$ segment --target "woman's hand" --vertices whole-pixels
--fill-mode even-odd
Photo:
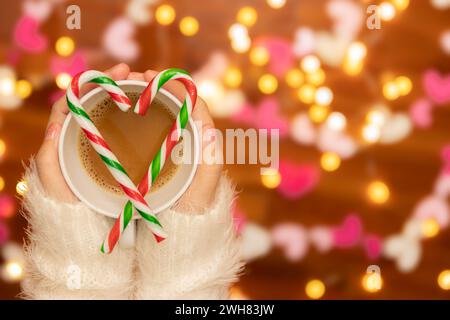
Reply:
[[[201,214],[205,209],[209,208],[214,200],[216,189],[222,173],[222,165],[217,163],[207,163],[203,161],[199,165],[194,178],[190,186],[185,193],[179,200],[175,208],[176,211],[187,212],[195,214]],[[206,103],[199,97],[197,101],[192,114],[192,119],[202,127],[197,129],[202,133],[201,141],[202,147],[202,152],[210,154],[214,154],[216,144],[214,123],[209,113]],[[175,81],[172,81],[163,86],[169,91],[177,97],[181,101],[184,99],[186,91],[183,85]],[[149,70],[143,74],[141,73],[131,72],[128,78],[134,80],[143,80],[149,82],[157,73],[157,71]],[[217,152],[222,151],[218,149]]]
[[[58,143],[61,130],[64,121],[69,111],[64,95],[53,105],[46,131],[44,140],[36,157],[36,165],[41,183],[47,195],[56,200],[67,202],[77,202],[78,200],[67,185],[60,169],[58,154]],[[104,72],[114,80],[119,80],[126,79],[130,73],[129,68],[126,64],[119,64]]]

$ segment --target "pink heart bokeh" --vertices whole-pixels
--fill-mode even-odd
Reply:
[[[103,35],[103,45],[106,51],[113,57],[121,61],[128,61],[126,62],[134,61],[138,56],[140,52],[139,46],[133,38],[136,31],[136,27],[134,23],[130,20],[124,17],[119,17],[112,21],[111,23],[107,28]]]
[[[83,52],[79,51],[74,52],[71,57],[62,57],[57,55],[53,55],[50,60],[50,70],[53,75],[56,75],[63,72],[67,73],[73,76],[87,69],[88,68],[87,64],[87,60]]]
[[[275,98],[264,98],[256,108],[250,104],[246,104],[240,108],[239,112],[232,116],[233,121],[245,124],[258,129],[266,129],[270,131],[272,129],[279,129],[279,133],[280,137],[286,137],[289,131],[289,124],[287,119],[280,114],[280,106],[278,102]]]
[[[359,243],[362,233],[362,224],[361,220],[358,215],[352,214],[348,214],[350,215],[346,216],[343,222],[340,226],[335,227],[332,231],[333,236],[334,246],[338,248],[349,248],[354,246]]]
[[[364,237],[363,241],[363,245],[366,252],[366,254],[369,260],[375,260],[379,258],[381,254],[382,250],[382,240],[379,236],[371,234],[369,234]]]
[[[292,50],[292,46],[290,42],[284,39],[275,37],[270,37],[268,38],[263,38],[255,40],[255,45],[264,47],[269,51],[270,58],[268,66],[268,70],[275,75],[281,77],[293,66],[294,62],[294,56]]]
[[[40,24],[35,18],[28,16],[22,16],[17,22],[15,26],[14,33],[14,40],[16,45],[23,50],[27,52],[34,53],[39,53],[43,51],[47,48],[48,44],[48,40],[44,35],[40,33],[39,28]]]
[[[435,103],[439,105],[444,104],[450,101],[450,75],[441,75],[438,71],[434,70],[429,70],[424,73],[423,79],[423,83],[424,89],[429,98]]]
[[[309,246],[307,234],[306,230],[301,226],[296,224],[288,223],[277,225],[272,229],[272,236],[273,244],[281,249],[287,259],[293,262],[299,261],[305,256],[308,251]]]
[[[281,176],[281,181],[277,189],[283,196],[289,199],[296,199],[301,197],[312,191],[317,185],[320,179],[320,171],[317,166],[310,164],[298,164],[287,161],[280,161],[279,172]]]
[[[424,98],[421,98],[414,102],[410,108],[409,114],[415,126],[423,129],[428,128],[432,125],[433,120],[432,115],[433,106],[429,100]]]

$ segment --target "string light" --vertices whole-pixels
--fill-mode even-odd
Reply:
[[[301,70],[295,68],[288,71],[285,76],[285,80],[288,86],[292,88],[298,88],[303,84],[304,80],[304,76]]]
[[[306,104],[310,104],[314,102],[315,98],[315,93],[316,89],[313,85],[309,84],[304,84],[298,89],[297,94],[298,97],[300,101]]]
[[[251,41],[249,37],[244,37],[246,38],[238,38],[233,40],[231,45],[233,50],[238,53],[244,53],[248,51],[251,45]]]
[[[1,78],[0,79],[0,95],[6,96],[10,96],[14,94],[15,90],[15,81],[14,77],[3,77]]]
[[[267,4],[271,7],[275,9],[279,9],[283,7],[285,5],[286,1],[287,0],[267,0]]]
[[[386,120],[386,118],[385,113],[379,110],[371,110],[366,116],[366,121],[370,124],[379,127],[383,126]]]
[[[62,56],[68,56],[72,54],[75,48],[75,43],[72,38],[71,38],[67,36],[59,37],[55,44],[55,49],[58,54]]]
[[[364,126],[362,130],[362,136],[365,141],[370,143],[374,143],[378,141],[380,137],[381,133],[380,131],[380,127],[376,125],[372,124],[367,124],[369,125]]]
[[[394,5],[396,9],[402,11],[406,9],[409,5],[410,1],[408,0],[391,0],[392,4]]]
[[[5,182],[4,178],[0,176],[0,191],[1,191],[3,190],[5,186]]]
[[[265,94],[271,94],[275,92],[277,90],[278,84],[276,77],[270,74],[264,74],[259,78],[258,83],[258,87],[261,92]]]
[[[16,191],[18,195],[23,196],[28,190],[28,186],[26,181],[24,180],[22,180],[18,182],[16,186]]]
[[[412,82],[408,77],[404,76],[399,76],[394,80],[398,90],[399,95],[404,96],[408,95],[411,92],[412,88]]]
[[[327,87],[321,87],[317,89],[315,93],[315,103],[321,105],[330,105],[333,99],[333,92]]]
[[[6,151],[6,142],[5,144],[4,140],[0,139],[0,157],[1,159],[4,155]]]
[[[57,74],[55,81],[57,86],[61,89],[65,90],[69,86],[72,79],[72,77],[67,73],[64,72]]]
[[[321,123],[325,120],[327,116],[329,111],[329,107],[324,105],[313,105],[309,108],[308,112],[309,118],[315,123]]]
[[[326,290],[325,285],[321,280],[315,279],[314,280],[310,280],[306,285],[305,290],[306,295],[311,299],[320,299],[324,295]]]
[[[23,277],[23,268],[21,264],[15,261],[8,261],[3,267],[2,273],[3,279],[9,282],[15,282],[21,280]]]
[[[383,85],[383,93],[384,97],[388,100],[393,100],[397,99],[400,95],[399,88],[395,82],[389,81]]]
[[[337,154],[333,152],[324,152],[321,157],[320,160],[321,167],[326,171],[331,172],[335,171],[340,167],[341,163],[341,159],[338,154]]]
[[[311,73],[308,73],[306,76],[308,82],[313,85],[318,86],[322,85],[325,81],[326,75],[324,71],[324,70],[319,68],[315,71]]]
[[[247,38],[248,36],[248,32],[247,28],[243,25],[238,23],[234,23],[236,24],[231,25],[228,31],[228,35],[230,39],[234,40],[242,38]]]
[[[364,289],[368,292],[373,293],[380,291],[382,287],[383,283],[383,281],[381,275],[375,272],[371,272],[373,273],[368,273],[363,276],[362,281],[362,285]]]
[[[444,290],[450,290],[450,269],[446,269],[448,270],[443,270],[439,275],[437,281],[440,288]]]
[[[378,180],[370,183],[367,189],[367,194],[369,198],[373,203],[378,204],[383,204],[387,202],[390,196],[390,192],[388,186],[383,182]]]
[[[175,20],[176,14],[175,10],[172,6],[165,4],[158,7],[155,12],[155,17],[157,22],[162,25],[170,25]]]
[[[431,238],[436,236],[440,231],[440,226],[438,222],[434,218],[431,218],[424,220],[421,225],[421,229],[423,237],[427,238]]]
[[[380,18],[381,19],[385,21],[389,21],[393,19],[395,17],[396,13],[396,9],[393,4],[392,4],[388,2],[382,2],[378,7],[377,13]]]
[[[263,66],[267,64],[270,58],[269,52],[266,48],[261,46],[258,46],[251,49],[250,54],[250,60],[254,65],[259,66]]]
[[[264,172],[260,175],[261,177],[261,181],[263,185],[267,188],[272,189],[278,187],[281,181],[281,176],[278,170],[272,168],[268,168],[264,170]]]
[[[20,80],[16,82],[15,91],[18,96],[23,99],[24,99],[30,96],[32,92],[32,86],[30,82],[26,80]]]
[[[180,21],[179,28],[182,34],[186,36],[193,36],[198,33],[199,27],[199,23],[197,19],[191,16],[186,16],[188,17],[185,17]]]
[[[332,112],[329,116],[327,120],[327,126],[331,129],[337,131],[341,131],[345,129],[347,121],[345,116],[342,113],[338,112]]]
[[[300,64],[303,71],[304,71],[307,73],[312,73],[318,70],[321,66],[320,60],[315,56],[313,55],[307,55],[302,59]]]
[[[239,87],[242,81],[242,74],[240,70],[238,68],[234,67],[229,67],[225,72],[224,77],[224,81],[225,85],[231,88],[235,88]]]
[[[256,22],[258,17],[257,12],[253,7],[247,6],[240,9],[237,14],[236,20],[240,23],[249,27],[253,26]]]

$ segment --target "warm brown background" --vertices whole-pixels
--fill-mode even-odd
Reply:
[[[265,189],[260,183],[257,167],[232,166],[228,169],[242,191],[237,205],[249,215],[249,219],[268,226],[278,222],[295,221],[308,225],[339,223],[348,212],[358,212],[362,217],[366,230],[386,236],[398,231],[419,199],[428,194],[441,165],[438,150],[449,141],[450,108],[440,108],[434,115],[435,123],[432,129],[427,131],[417,130],[402,143],[391,146],[373,146],[345,163],[336,173],[324,174],[317,189],[303,199],[288,202],[276,192]],[[308,279],[317,278],[325,280],[327,287],[325,298],[351,299],[360,298],[431,298],[448,299],[450,294],[438,288],[436,278],[440,271],[450,267],[450,234],[446,231],[434,238],[424,242],[422,260],[416,271],[408,275],[399,273],[390,261],[382,260],[377,262],[383,271],[384,287],[378,294],[368,294],[361,289],[360,280],[369,264],[362,250],[336,251],[321,256],[312,249],[304,260],[296,264],[289,264],[277,250],[267,257],[248,265],[245,273],[238,285],[243,292],[252,298],[274,298],[305,299],[304,286]],[[324,11],[324,1],[310,0],[287,0],[287,6],[281,10],[270,9],[262,0],[234,0],[194,1],[164,1],[173,4],[179,16],[190,15],[197,17],[201,25],[200,33],[192,38],[183,37],[175,25],[163,27],[153,23],[140,29],[137,37],[142,49],[142,56],[131,68],[138,71],[178,66],[192,71],[200,67],[214,49],[221,49],[228,53],[231,60],[247,71],[243,86],[251,102],[257,102],[261,97],[256,88],[256,77],[264,72],[264,68],[251,67],[246,56],[231,52],[226,32],[240,6],[251,5],[259,9],[259,21],[250,31],[251,36],[276,35],[292,39],[295,29],[300,26],[310,26],[316,29],[329,29],[330,23]],[[335,91],[334,109],[344,112],[350,120],[350,128],[356,128],[371,102],[382,99],[379,78],[386,72],[408,75],[415,83],[412,94],[389,105],[398,110],[407,109],[411,102],[422,94],[420,79],[422,72],[431,66],[443,72],[450,72],[450,60],[439,48],[438,37],[442,31],[450,26],[450,12],[433,10],[428,0],[411,0],[411,6],[392,22],[385,24],[380,31],[364,30],[360,38],[368,43],[369,51],[365,75],[352,80],[335,69],[327,70],[327,85]],[[34,93],[19,110],[11,112],[1,111],[2,123],[0,136],[7,144],[7,153],[0,166],[0,173],[6,180],[5,191],[14,194],[15,184],[21,176],[22,168],[21,161],[26,160],[38,149],[49,112],[48,94],[57,88],[50,78],[48,84]],[[122,13],[125,1],[99,1],[85,0],[76,2],[82,8],[82,31],[65,30],[65,5],[59,6],[42,28],[52,44],[60,35],[69,35],[75,39],[78,46],[99,52],[101,34],[110,20]],[[14,23],[20,15],[20,2],[2,0],[0,14],[0,61],[5,61],[5,55],[12,42],[11,34]],[[369,204],[364,193],[368,182],[379,176],[391,186],[392,197],[387,205],[378,207]],[[20,79],[48,73],[48,54],[27,55],[19,64],[17,72]],[[319,154],[315,149],[303,148],[288,139],[281,144],[281,158],[300,162],[311,161],[318,163]],[[283,111],[288,115],[307,107],[296,101],[294,93],[282,85],[276,96],[283,104]],[[15,241],[22,241],[25,222],[18,216],[9,221]],[[14,298],[19,291],[19,285],[8,285],[0,282],[0,298]],[[103,70],[116,62],[98,53],[98,61],[91,66]],[[228,121],[216,121],[220,128],[236,126]]]

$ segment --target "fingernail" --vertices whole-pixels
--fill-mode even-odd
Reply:
[[[57,133],[58,127],[56,124],[50,124],[46,131],[45,138],[45,140],[53,140],[55,137]]]

